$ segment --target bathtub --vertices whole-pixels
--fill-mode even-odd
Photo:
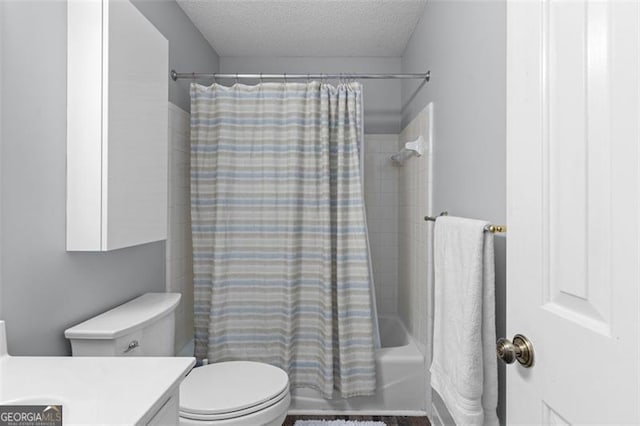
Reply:
[[[385,415],[425,415],[426,401],[425,360],[416,343],[406,330],[401,320],[396,317],[380,316],[379,320],[381,340],[381,348],[377,350],[375,355],[377,371],[377,389],[375,394],[367,397],[357,397],[346,399],[338,398],[331,400],[324,399],[316,390],[300,388],[292,390],[292,398],[289,414],[297,415],[302,414],[350,414]]]

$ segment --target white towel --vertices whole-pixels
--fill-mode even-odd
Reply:
[[[489,232],[484,232],[485,222],[477,220],[454,217],[440,217],[436,220],[434,242],[434,260],[435,276],[433,362],[430,369],[432,386],[441,396],[457,425],[498,425],[497,409],[497,362],[495,352],[495,288],[493,234]]]

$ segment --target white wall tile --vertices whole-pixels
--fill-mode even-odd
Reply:
[[[378,311],[382,314],[397,313],[397,263],[398,241],[397,237],[398,227],[398,170],[390,160],[390,156],[397,151],[397,135],[385,135],[367,134],[365,138],[364,172],[365,176],[364,188],[374,279]]]
[[[431,321],[431,293],[433,285],[431,252],[432,224],[424,221],[424,215],[431,215],[431,167],[433,159],[431,149],[421,157],[412,157],[399,169],[398,186],[398,273],[397,295],[398,303],[398,311],[409,331],[428,352],[431,344],[428,340]],[[429,115],[428,106],[406,126],[399,138],[399,148],[403,141],[414,139],[421,135],[427,140],[429,135]]]
[[[176,350],[181,349],[193,336],[193,279],[191,250],[190,207],[190,186],[189,165],[190,159],[189,114],[170,103],[169,114],[169,133],[170,137],[169,150],[168,236],[166,244],[166,290],[170,292],[177,292],[182,294],[181,302],[176,312]]]

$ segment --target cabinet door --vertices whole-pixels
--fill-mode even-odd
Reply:
[[[172,392],[170,397],[152,417],[146,424],[148,426],[174,426],[179,424],[179,397],[178,390],[174,389]]]
[[[68,2],[68,126],[67,157],[67,251],[106,251],[166,239],[167,205],[168,97],[168,42],[159,32],[128,0],[90,0]]]
[[[103,153],[106,165],[103,180],[106,186],[103,196],[103,228],[103,250],[110,250],[158,240],[166,239],[167,216],[168,98],[168,42],[129,1],[109,1],[109,13],[104,15],[108,21],[108,55],[105,59],[108,71],[105,92],[108,97],[108,107],[104,112],[104,120],[108,123],[107,152]]]

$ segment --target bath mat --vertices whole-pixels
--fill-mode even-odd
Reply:
[[[297,420],[293,426],[386,426],[385,422],[375,421],[361,421],[339,420]]]

